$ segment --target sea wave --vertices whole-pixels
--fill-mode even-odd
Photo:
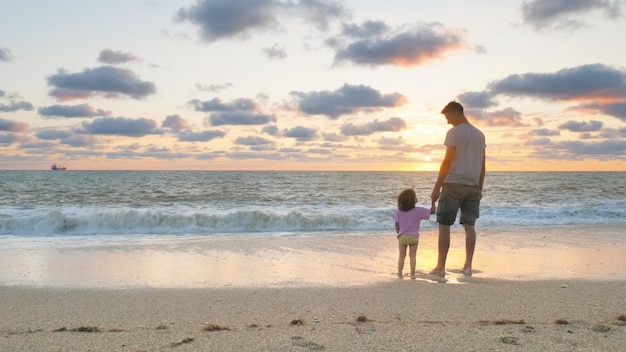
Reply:
[[[262,234],[277,235],[307,233],[394,233],[394,224],[391,218],[399,191],[413,185],[418,196],[418,206],[430,207],[429,198],[437,173],[385,172],[110,172],[91,171],[65,173],[1,171],[0,176],[0,231],[1,236],[161,235]],[[625,173],[497,172],[486,175],[478,227],[578,225],[626,225]],[[436,229],[435,216],[421,225],[425,229]]]
[[[392,208],[332,206],[326,205],[291,208],[275,206],[221,209],[200,209],[179,207],[143,208],[120,207],[116,208],[82,208],[26,209],[0,212],[0,234],[24,236],[120,235],[201,234],[250,234],[261,233],[284,234],[337,231],[354,232],[393,232]],[[580,224],[624,224],[625,212],[621,208],[599,209],[576,206],[549,207],[487,204],[482,207],[478,227],[575,225]],[[431,220],[421,223],[424,230],[436,228],[436,216],[432,215]]]
[[[372,211],[366,216],[355,216],[344,213],[331,214],[327,212],[279,211],[269,209],[235,210],[220,212],[197,212],[183,211],[179,212],[135,209],[107,210],[72,212],[57,210],[38,215],[7,218],[0,218],[0,234],[25,235],[77,235],[182,234],[274,233],[289,232],[326,231],[353,231],[390,230],[388,211]]]

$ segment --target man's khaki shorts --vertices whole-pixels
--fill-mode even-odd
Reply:
[[[460,223],[474,226],[476,221],[479,217],[479,209],[481,197],[481,191],[477,185],[473,186],[455,183],[444,183],[442,191],[438,202],[437,215],[437,222],[444,225],[452,225],[455,221],[459,209],[461,210]]]

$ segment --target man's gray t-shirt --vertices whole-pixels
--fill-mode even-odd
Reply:
[[[467,123],[462,123],[450,129],[446,135],[444,145],[456,147],[456,152],[448,174],[444,182],[465,184],[473,186],[479,184],[483,161],[484,150],[486,147],[484,134],[478,129],[472,125]]]

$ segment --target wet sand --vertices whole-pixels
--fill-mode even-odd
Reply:
[[[621,227],[589,228],[576,226],[569,227],[481,230],[474,264],[475,275],[468,278],[457,272],[463,260],[463,237],[460,229],[454,229],[446,284],[427,274],[436,261],[436,233],[423,233],[418,252],[418,278],[395,278],[397,244],[392,235],[368,236],[351,235],[258,237],[254,239],[231,236],[204,238],[159,238],[119,244],[116,239],[81,240],[37,239],[30,241],[0,238],[0,351],[323,351],[394,351],[411,350],[434,351],[609,351],[626,350],[626,241]],[[593,240],[601,233],[603,241]]]
[[[0,286],[70,287],[79,288],[127,288],[131,287],[184,288],[342,286],[384,283],[395,277],[397,261],[397,241],[392,233],[375,235],[339,234],[284,236],[160,236],[123,239],[119,236],[39,238],[5,236],[0,238]],[[480,229],[474,261],[474,276],[480,278],[527,281],[557,279],[605,280],[626,280],[626,233],[622,226],[585,227],[581,226],[557,226],[551,227],[496,228]],[[417,271],[427,274],[436,264],[437,232],[430,230],[422,232],[417,255]],[[464,235],[460,227],[453,227],[448,263],[449,277],[453,283],[457,276],[453,271],[462,267],[464,258]]]

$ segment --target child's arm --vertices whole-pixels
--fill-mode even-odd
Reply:
[[[400,227],[398,222],[395,222],[395,224],[396,234],[400,233],[399,232],[399,229]]]
[[[430,212],[431,214],[435,214],[436,213],[436,209],[435,200],[432,200],[431,198],[431,207]]]

